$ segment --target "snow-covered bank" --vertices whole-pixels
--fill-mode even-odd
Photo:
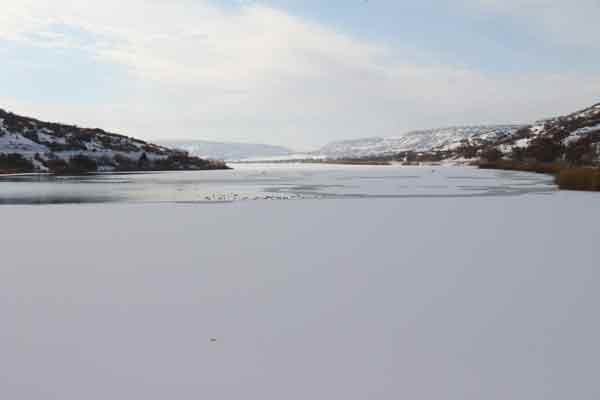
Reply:
[[[600,232],[599,197],[594,194],[561,192],[550,195],[525,195],[520,197],[380,199],[280,202],[245,202],[211,205],[95,205],[31,207],[1,206],[0,317],[0,398],[15,400],[57,398],[62,400],[97,399],[347,399],[598,399],[597,373],[600,327],[595,316],[600,299],[596,242]]]

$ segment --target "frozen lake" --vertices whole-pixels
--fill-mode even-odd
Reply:
[[[417,167],[324,165],[302,164],[272,165],[238,164],[235,170],[222,171],[175,172],[128,174],[102,174],[79,177],[25,176],[0,177],[0,204],[52,204],[126,202],[149,203],[193,203],[274,199],[317,199],[438,197],[442,198],[494,196],[514,196],[526,194],[549,194],[555,191],[551,178],[542,175],[497,171],[486,171],[463,167]]]
[[[558,192],[545,176],[448,167],[428,168],[317,166],[244,166],[236,171],[105,176],[55,182],[37,178],[3,178],[0,182],[0,222],[0,398],[13,400],[198,399],[346,399],[467,399],[599,399],[600,391],[598,380],[600,279],[597,244],[600,233],[600,195],[589,193]],[[272,198],[298,199],[291,201],[261,201]]]

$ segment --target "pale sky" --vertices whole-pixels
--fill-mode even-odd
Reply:
[[[526,122],[579,109],[600,101],[600,1],[596,0],[330,0],[326,1],[306,0],[102,0],[3,0],[0,18],[0,108],[42,119],[101,128],[149,140],[194,139],[280,144],[301,150],[314,148],[334,140],[376,136],[397,136],[408,130],[463,124]]]

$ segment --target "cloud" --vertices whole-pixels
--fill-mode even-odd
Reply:
[[[88,106],[18,102],[5,94],[5,104],[45,118],[108,128],[147,138],[201,138],[223,140],[261,141],[303,147],[314,147],[330,140],[363,136],[396,136],[406,130],[452,124],[523,121],[569,110],[575,105],[585,106],[600,89],[599,76],[555,75],[489,75],[477,70],[449,65],[421,65],[411,62],[411,54],[403,50],[362,40],[329,27],[254,3],[224,8],[209,2],[184,0],[165,2],[134,0],[124,1],[106,0],[102,2],[16,0],[10,2],[0,19],[0,38],[41,46],[72,48],[85,51],[100,62],[124,66],[129,74],[128,86],[116,92],[111,102]]]

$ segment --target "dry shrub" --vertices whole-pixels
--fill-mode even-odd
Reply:
[[[28,173],[34,171],[34,166],[32,162],[19,154],[0,154],[0,174],[5,173]]]
[[[595,191],[600,191],[600,169],[594,168],[568,168],[560,171],[556,178],[556,182],[561,189],[572,190]]]
[[[564,165],[559,163],[526,162],[522,162],[509,160],[499,160],[494,162],[482,162],[478,164],[479,168],[486,169],[492,169],[507,170],[529,172],[556,175],[564,168]]]

